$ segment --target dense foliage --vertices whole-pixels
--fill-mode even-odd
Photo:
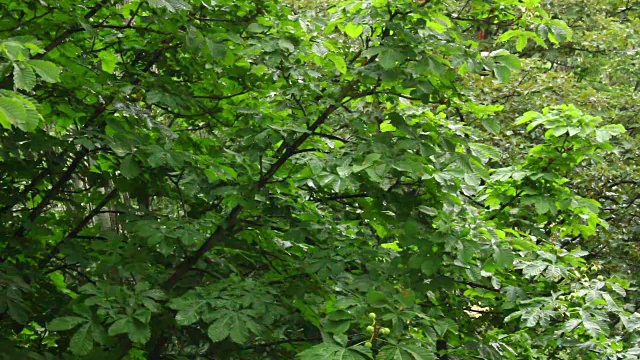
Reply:
[[[637,110],[640,105],[640,3],[617,0],[404,0],[328,1],[198,0],[0,0],[0,273],[0,358],[13,359],[414,359],[637,359],[640,355],[640,314],[636,310],[640,249]]]

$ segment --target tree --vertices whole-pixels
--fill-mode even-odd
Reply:
[[[636,171],[630,156],[618,170],[606,166],[633,139],[627,119],[608,120],[580,93],[556,100],[545,81],[526,83],[527,73],[548,81],[578,75],[565,69],[582,68],[583,94],[592,94],[595,80],[605,75],[618,85],[602,91],[604,105],[636,90],[618,71],[636,66],[620,53],[611,64],[585,43],[590,37],[571,21],[592,21],[607,29],[620,25],[633,34],[638,17],[631,5],[613,13],[606,6],[593,18],[575,12],[570,5],[546,7],[534,1],[354,1],[318,6],[299,2],[160,0],[60,2],[1,1],[0,42],[4,79],[0,96],[1,231],[0,354],[8,358],[253,359],[407,359],[636,358],[640,352],[636,332],[640,315],[634,311],[633,277],[625,272],[635,257],[616,264],[616,251],[601,252],[598,247],[620,248],[625,230],[613,221],[631,222],[636,208],[630,195],[592,190],[599,183],[618,190]]]

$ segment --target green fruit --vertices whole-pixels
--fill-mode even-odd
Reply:
[[[562,301],[563,301],[567,299],[567,297],[563,295],[562,295],[557,298]]]
[[[389,328],[383,327],[380,331],[381,334],[386,335],[387,335],[391,332]]]
[[[370,313],[369,312],[368,317],[373,320],[376,319],[376,314],[374,313]]]
[[[372,343],[369,341],[368,341],[364,343],[364,347],[365,346],[369,348],[373,347],[372,346]]]
[[[600,276],[597,276],[597,279],[600,281],[604,281],[604,277],[602,275],[598,275]]]
[[[372,326],[367,326],[366,331],[370,333],[372,333],[374,331],[374,327]]]

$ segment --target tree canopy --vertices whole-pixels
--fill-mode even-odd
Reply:
[[[617,0],[366,0],[328,1],[200,0],[0,0],[0,315],[0,359],[298,359],[302,360],[605,359],[640,358],[640,313],[636,312],[640,232],[637,111],[640,107],[640,2]]]

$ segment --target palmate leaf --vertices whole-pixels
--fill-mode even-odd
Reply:
[[[384,346],[380,351],[378,355],[383,360],[410,360],[409,355],[404,352],[400,347],[396,346]]]
[[[432,351],[425,348],[413,345],[401,345],[401,348],[407,352],[411,355],[412,359],[417,360],[436,360],[435,356]]]
[[[109,336],[113,336],[121,334],[127,334],[130,340],[136,343],[145,344],[149,340],[151,335],[151,331],[149,325],[143,322],[136,318],[132,317],[128,317],[126,318],[122,318],[114,322],[108,330]]]
[[[190,325],[198,320],[202,312],[209,308],[207,300],[192,293],[172,300],[169,304],[171,308],[179,311],[176,315],[176,320],[179,325]]]
[[[301,360],[363,360],[366,358],[356,351],[330,343],[321,343],[323,344],[316,345],[298,354],[297,358]]]
[[[386,360],[435,360],[436,358],[432,351],[422,347],[414,345],[401,344],[399,345],[390,345],[383,347],[380,351],[379,355],[381,359]]]
[[[247,341],[251,332],[256,333],[259,329],[258,324],[250,317],[242,313],[229,310],[221,310],[216,314],[212,314],[216,319],[210,326],[208,330],[208,337],[214,342],[218,342],[223,340],[228,337],[235,343],[242,344]]]

